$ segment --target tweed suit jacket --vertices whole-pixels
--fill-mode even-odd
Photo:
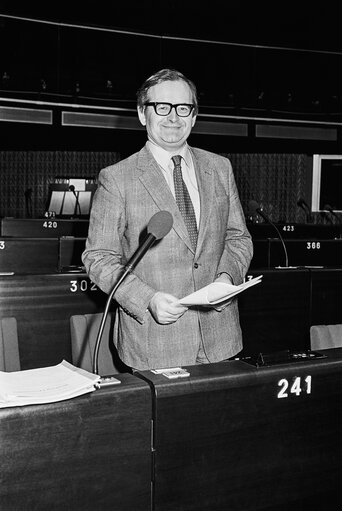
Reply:
[[[120,358],[128,365],[137,369],[161,368],[194,364],[199,347],[197,331],[199,324],[205,352],[210,362],[217,362],[233,356],[242,349],[242,337],[239,319],[237,297],[221,312],[207,308],[189,308],[183,316],[173,324],[163,325],[156,322],[147,308],[152,296],[158,291],[169,293],[180,298],[214,281],[218,272],[227,272],[236,285],[242,283],[250,264],[253,251],[251,237],[247,229],[234,178],[231,163],[227,158],[196,148],[190,148],[198,181],[201,209],[201,214],[196,252],[193,252],[185,225],[172,194],[158,165],[146,146],[141,150],[121,162],[101,170],[91,210],[88,236],[82,259],[90,279],[106,293],[110,293],[123,271],[123,267],[134,253],[146,235],[146,227],[151,217],[157,212],[163,210],[169,211],[173,217],[173,227],[164,238],[154,243],[139,263],[118,288],[114,297],[117,303],[114,339]]]

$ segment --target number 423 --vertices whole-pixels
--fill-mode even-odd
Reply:
[[[284,378],[278,381],[278,387],[281,387],[277,395],[278,398],[285,398],[289,397],[289,393],[293,395],[298,396],[303,392],[306,394],[311,394],[311,389],[312,379],[311,375],[309,375],[303,379],[300,377],[295,377],[293,381],[291,382]]]

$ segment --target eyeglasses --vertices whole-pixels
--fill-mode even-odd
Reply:
[[[146,106],[153,106],[156,114],[162,116],[166,116],[170,114],[173,107],[175,109],[176,113],[179,117],[188,117],[194,109],[194,104],[176,104],[156,102],[147,102],[143,104]]]

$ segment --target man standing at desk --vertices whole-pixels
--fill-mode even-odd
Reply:
[[[148,140],[142,149],[128,158],[101,171],[91,211],[88,237],[83,255],[83,262],[91,280],[105,292],[110,293],[123,271],[125,265],[141,243],[141,235],[153,215],[160,210],[169,211],[173,217],[173,226],[170,232],[150,248],[131,274],[121,284],[114,297],[118,304],[115,323],[114,342],[121,360],[129,366],[140,370],[217,362],[235,356],[242,348],[242,338],[236,297],[222,309],[204,308],[186,308],[179,303],[179,299],[217,280],[237,285],[243,282],[252,257],[252,241],[246,226],[230,162],[227,158],[188,145],[187,140],[196,121],[198,106],[196,88],[192,81],[176,70],[163,69],[146,80],[137,93],[139,121],[146,127]]]

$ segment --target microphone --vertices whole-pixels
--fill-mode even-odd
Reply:
[[[309,206],[308,205],[304,199],[305,198],[300,197],[297,202],[297,205],[303,209],[305,211],[310,210]]]
[[[171,214],[167,211],[160,211],[153,216],[150,220],[147,227],[147,232],[148,234],[146,238],[126,264],[125,267],[126,272],[131,272],[136,266],[147,251],[155,241],[160,239],[164,237],[171,230],[173,223],[173,219]]]
[[[337,219],[338,223],[341,224],[341,220],[330,205],[329,204],[325,204],[323,209],[327,211],[333,216]]]
[[[325,204],[323,209],[327,211],[335,218],[336,218],[339,225],[339,238],[334,238],[337,239],[342,239],[342,222],[340,218],[329,204]],[[333,221],[330,220],[330,217],[329,219],[333,225]]]
[[[29,218],[32,218],[32,188],[28,188],[27,190],[26,188],[24,195],[25,195],[25,199],[26,213]]]
[[[284,240],[278,228],[270,219],[265,213],[259,206],[259,205],[255,200],[251,200],[250,202],[249,200],[249,208],[252,213],[253,214],[257,213],[258,214],[268,223],[275,229],[284,249],[285,261],[285,268],[288,268],[289,268],[288,259],[288,255]],[[284,268],[284,267],[279,266],[276,268]]]
[[[167,211],[160,211],[151,217],[151,218],[147,226],[147,236],[130,259],[129,260],[124,267],[124,271],[118,281],[113,288],[108,297],[103,315],[101,321],[95,344],[93,359],[93,372],[98,375],[98,358],[100,343],[112,298],[118,288],[130,272],[132,272],[142,258],[155,241],[161,239],[167,235],[171,229],[173,224],[173,216]]]
[[[271,220],[268,217],[259,206],[259,204],[254,200],[250,200],[249,203],[249,210],[250,210],[252,214],[258,213],[266,222],[272,224]]]
[[[305,198],[300,197],[297,202],[297,205],[304,210],[306,217],[306,221],[307,223],[311,222],[311,211],[309,206],[304,199]]]

